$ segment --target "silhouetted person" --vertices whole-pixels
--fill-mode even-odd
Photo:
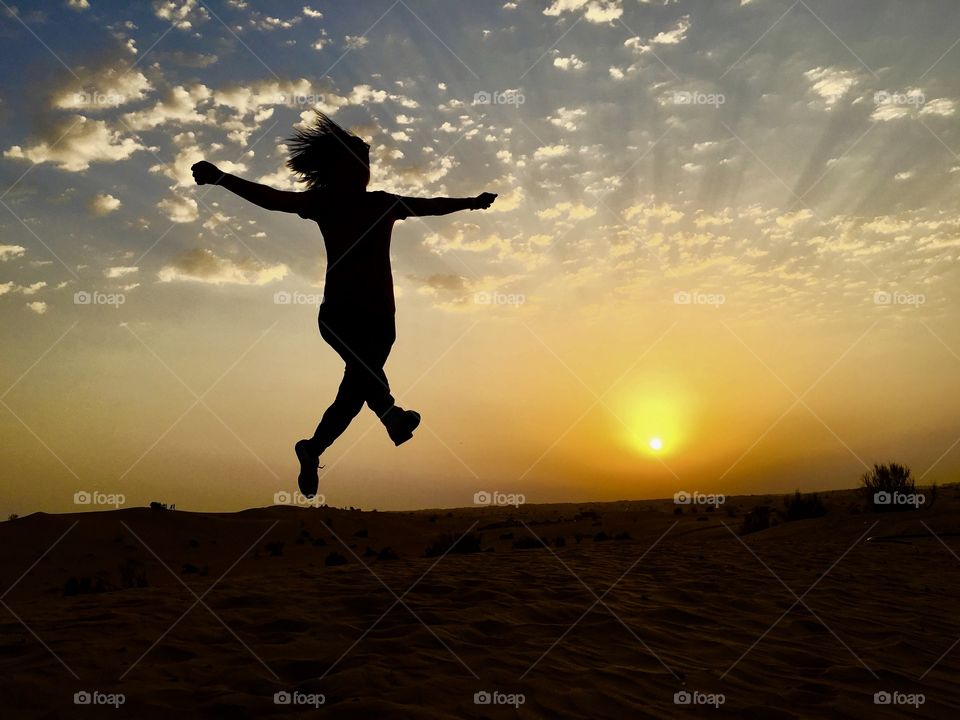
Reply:
[[[487,209],[497,196],[488,192],[472,198],[410,198],[379,191],[368,192],[370,145],[345,130],[319,111],[312,126],[298,130],[288,142],[291,152],[287,165],[308,188],[303,192],[282,191],[225,173],[205,160],[191,166],[197,184],[216,184],[265,209],[294,213],[319,223],[327,253],[326,281],[318,319],[321,337],[340,355],[346,366],[336,398],[323,415],[312,437],[296,442],[295,451],[300,464],[299,487],[304,496],[313,497],[317,493],[319,456],[343,433],[365,403],[379,416],[395,446],[409,440],[420,421],[420,414],[396,406],[383,368],[396,338],[394,294],[389,252],[393,222],[413,216],[443,215],[462,210]]]

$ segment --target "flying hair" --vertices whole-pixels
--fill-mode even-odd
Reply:
[[[315,110],[313,122],[305,127],[297,128],[294,135],[286,141],[291,152],[286,164],[309,189],[325,189],[366,187],[370,180],[369,159],[369,145],[361,138],[346,130],[321,111]]]

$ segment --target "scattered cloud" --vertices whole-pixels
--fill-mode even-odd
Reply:
[[[133,137],[123,137],[119,131],[111,128],[103,120],[93,120],[78,114],[68,118],[41,139],[25,147],[14,145],[3,153],[5,157],[28,160],[36,164],[51,162],[61,169],[72,172],[85,171],[93,162],[115,162],[129,158],[132,154],[146,148]]]
[[[116,266],[105,269],[105,277],[112,279],[121,278],[139,271],[139,267],[133,266]]]
[[[0,245],[0,262],[4,262],[13,258],[21,257],[25,254],[26,250],[25,248],[19,245]]]
[[[103,193],[94,196],[90,201],[89,208],[92,214],[96,216],[103,216],[112,213],[121,207],[121,201],[117,198],[107,193]]]
[[[857,81],[855,74],[849,71],[833,67],[817,67],[805,72],[804,76],[811,84],[811,88],[824,102],[827,107],[831,108],[853,88]]]
[[[248,257],[237,260],[217,256],[211,250],[199,248],[182,253],[172,264],[163,267],[158,274],[160,282],[191,281],[219,285],[228,284],[260,286],[286,277],[289,268],[284,264],[266,265],[257,260]]]

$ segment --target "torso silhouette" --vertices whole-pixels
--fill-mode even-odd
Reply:
[[[352,313],[395,314],[395,305],[390,258],[390,242],[394,222],[410,216],[400,197],[383,191],[364,192],[338,192],[322,189],[309,192],[306,210],[299,212],[300,216],[317,222],[322,233],[327,255],[327,267],[323,301],[325,309]]]

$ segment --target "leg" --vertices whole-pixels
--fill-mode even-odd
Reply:
[[[338,354],[344,360],[345,366],[344,374],[336,398],[326,411],[316,429],[311,442],[319,455],[342,434],[362,408],[367,395],[368,379],[368,371],[362,361],[362,336],[357,333],[356,323],[350,318],[343,318],[321,311],[319,321],[321,336]],[[361,349],[359,355],[356,349]]]
[[[335,399],[325,412],[311,439],[314,448],[318,455],[331,445],[347,428],[352,420],[360,411],[364,403],[364,384],[361,379],[360,373],[355,364],[348,364]]]

